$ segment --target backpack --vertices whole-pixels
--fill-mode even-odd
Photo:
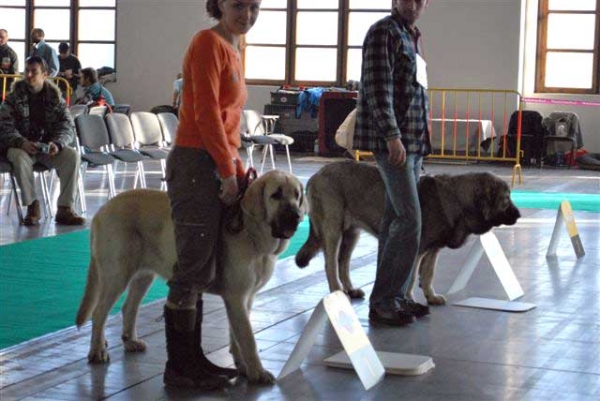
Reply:
[[[544,138],[547,134],[542,122],[543,118],[539,112],[530,110],[522,110],[521,133],[521,148],[523,155],[520,162],[524,165],[539,164],[541,161],[542,150]],[[509,123],[506,141],[506,157],[516,157],[516,151],[518,128],[518,123],[519,111],[514,111],[511,116]],[[499,145],[498,154],[503,155],[504,141],[500,141]]]

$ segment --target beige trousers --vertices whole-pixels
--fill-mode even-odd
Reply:
[[[36,162],[44,165],[52,169],[56,169],[60,182],[60,193],[57,202],[58,206],[72,207],[75,202],[80,168],[80,157],[76,150],[69,147],[65,147],[60,152],[53,156],[42,154],[30,155],[20,148],[10,148],[7,154],[7,158],[13,165],[14,175],[21,190],[22,202],[24,206],[28,206],[36,199],[33,166]]]

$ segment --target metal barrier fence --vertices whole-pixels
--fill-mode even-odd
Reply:
[[[518,92],[511,90],[430,88],[428,91],[430,100],[430,138],[433,152],[426,159],[473,161],[486,161],[509,162],[514,163],[512,178],[512,185],[514,186],[516,176],[519,175],[519,184],[522,184],[521,151],[522,99]],[[516,136],[511,138],[514,142],[508,147],[508,133],[510,114],[517,112]],[[370,152],[355,151],[356,160],[371,154]]]
[[[4,101],[6,95],[10,90],[8,83],[10,78],[11,79],[19,80],[24,78],[24,76],[20,74],[0,74],[0,81],[1,101]],[[73,91],[69,83],[65,78],[61,77],[49,77],[46,79],[53,81],[58,84],[58,82],[62,82],[65,86],[67,88],[65,100],[68,106],[70,106],[71,98]]]
[[[521,141],[522,101],[521,96],[517,91],[509,90],[429,88],[430,104],[430,138],[432,146],[432,152],[427,159],[509,162],[513,163],[512,185],[514,185],[517,173],[522,184],[521,153]],[[514,149],[509,150],[508,139],[509,120],[513,112],[518,112],[517,128]]]

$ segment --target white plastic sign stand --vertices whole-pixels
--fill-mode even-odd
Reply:
[[[555,257],[558,244],[560,239],[562,222],[564,222],[577,258],[584,257],[585,253],[574,218],[572,209],[570,203],[566,200],[561,203],[558,209],[557,217],[546,257]]]
[[[345,350],[326,359],[325,363],[329,366],[352,369],[356,371],[364,387],[368,390],[379,382],[383,377],[385,373],[405,375],[417,375],[422,374],[434,367],[432,359],[426,356],[412,355],[382,352],[375,352],[358,319],[350,303],[342,291],[337,291],[328,295],[318,304],[310,318],[302,335],[280,374],[278,380],[283,378],[298,369],[310,351],[316,340],[317,336],[328,317]]]
[[[337,291],[328,295],[318,304],[310,318],[308,323],[297,344],[277,379],[279,380],[298,369],[314,345],[317,336],[328,317],[334,328],[337,335],[350,358],[351,363],[367,391],[381,381],[385,374],[385,370],[363,329],[348,299],[342,291]]]
[[[491,231],[478,237],[475,243],[472,247],[468,255],[465,263],[454,282],[449,289],[448,294],[453,294],[465,288],[483,254],[486,254],[509,300],[510,301],[481,298],[470,298],[454,303],[454,305],[477,308],[489,309],[513,312],[524,312],[533,309],[537,305],[529,303],[513,302],[516,299],[522,297],[524,293],[506,257],[496,236]]]

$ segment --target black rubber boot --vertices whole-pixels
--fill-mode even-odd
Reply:
[[[194,337],[197,341],[197,344],[195,348],[198,352],[196,358],[198,361],[201,368],[214,374],[226,377],[229,379],[233,379],[239,375],[239,371],[236,369],[220,367],[212,363],[205,355],[201,345],[201,339],[203,315],[203,300],[199,298],[196,305],[196,316],[194,332]]]
[[[167,361],[163,379],[166,386],[182,388],[195,388],[205,390],[213,390],[222,389],[229,385],[227,378],[212,373],[205,369],[202,369],[196,357],[197,353],[196,349],[197,343],[194,329],[196,316],[196,311],[191,309],[179,310],[174,310],[164,306],[164,312],[166,335]]]

